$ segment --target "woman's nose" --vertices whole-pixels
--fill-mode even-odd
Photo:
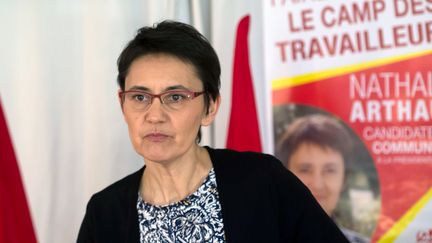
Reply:
[[[166,114],[163,106],[164,106],[159,98],[154,98],[148,108],[145,113],[145,120],[151,123],[155,123],[164,122],[166,119]]]
[[[325,187],[325,182],[324,177],[321,173],[317,172],[316,172],[314,173],[313,173],[312,177],[309,182],[310,189],[313,191],[314,191],[319,194],[319,193],[323,191]]]

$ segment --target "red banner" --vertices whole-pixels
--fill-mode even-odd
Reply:
[[[4,114],[0,102],[0,243],[35,243],[36,239],[32,224],[31,218],[17,162],[10,137],[8,131]]]

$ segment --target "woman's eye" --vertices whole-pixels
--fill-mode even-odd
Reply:
[[[143,102],[147,100],[147,97],[141,94],[136,94],[138,95],[135,95],[132,97],[134,101]]]
[[[171,102],[179,102],[186,98],[187,97],[183,94],[177,93],[172,93],[174,94],[170,94],[167,98],[168,101]]]
[[[325,172],[329,174],[331,174],[336,173],[336,169],[332,168],[328,168],[330,169],[326,169]]]
[[[303,174],[309,173],[310,171],[310,169],[308,168],[300,168],[298,171]]]

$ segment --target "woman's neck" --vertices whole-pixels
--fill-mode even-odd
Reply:
[[[140,192],[144,201],[154,205],[165,205],[180,201],[195,191],[202,183],[207,176],[212,166],[208,153],[204,148],[198,146],[188,154],[177,160],[166,162],[156,162],[146,161],[146,167],[141,182]]]

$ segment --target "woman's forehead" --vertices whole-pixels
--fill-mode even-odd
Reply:
[[[332,158],[331,162],[332,161],[335,161],[335,158],[337,163],[340,159],[343,163],[343,158],[342,153],[330,147],[325,145],[321,145],[313,143],[301,143],[293,152],[292,150],[291,158],[296,157],[302,161],[325,161],[327,157],[328,158]]]
[[[178,86],[187,89],[202,89],[202,83],[197,75],[194,67],[192,64],[185,62],[178,58],[173,56],[162,54],[154,54],[150,55],[146,55],[135,60],[132,63],[125,81],[126,91],[132,87],[140,87],[148,91],[158,91],[172,89],[169,87],[174,87]]]

